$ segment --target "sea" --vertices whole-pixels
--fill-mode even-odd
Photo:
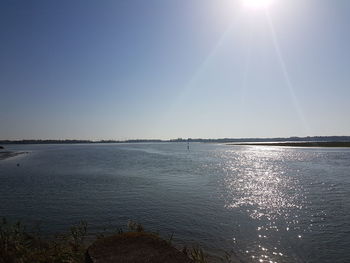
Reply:
[[[186,143],[167,143],[22,145],[5,145],[6,150],[28,152],[22,155],[0,161],[0,216],[12,221],[19,220],[25,224],[35,226],[48,235],[67,231],[73,225],[85,220],[91,233],[112,232],[125,229],[129,220],[142,224],[145,230],[158,233],[162,238],[171,240],[177,246],[200,247],[215,261],[221,262],[219,258],[231,255],[243,262],[324,262],[341,263],[350,262],[350,148],[306,148],[263,146],[238,146],[204,143],[190,143],[189,150]]]

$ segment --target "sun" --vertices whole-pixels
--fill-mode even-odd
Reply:
[[[265,9],[269,7],[272,4],[273,0],[242,0],[244,5],[249,8],[256,9]]]

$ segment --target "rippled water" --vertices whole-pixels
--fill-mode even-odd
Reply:
[[[242,259],[254,262],[350,262],[350,149],[231,146],[193,143],[189,152],[185,143],[163,143],[156,144],[35,145],[7,146],[8,149],[30,151],[25,155],[0,161],[0,215],[12,219],[19,219],[31,223],[41,222],[42,229],[48,233],[61,231],[82,219],[88,222],[92,231],[99,231],[106,227],[111,228],[124,227],[129,218],[143,224],[146,229],[159,232],[164,238],[174,233],[175,241],[182,244],[198,244],[214,255],[222,255],[226,251],[236,254]]]

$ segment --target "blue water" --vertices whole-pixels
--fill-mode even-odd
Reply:
[[[81,220],[87,221],[92,232],[125,227],[129,219],[142,223],[146,230],[159,232],[165,239],[174,233],[175,243],[189,245],[197,244],[213,255],[223,255],[224,251],[232,252],[242,259],[254,262],[350,262],[350,149],[234,146],[192,143],[189,152],[185,143],[162,143],[158,144],[98,144],[76,145],[8,145],[7,150],[28,151],[28,154],[0,161],[0,215],[12,220],[20,220],[33,224],[40,223],[42,230],[48,233],[61,232]]]

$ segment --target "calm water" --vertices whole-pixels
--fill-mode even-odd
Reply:
[[[189,152],[184,143],[164,143],[159,144],[34,145],[8,146],[8,149],[29,151],[29,154],[0,161],[0,216],[32,223],[42,222],[42,229],[48,233],[65,230],[74,223],[82,219],[88,222],[92,231],[98,231],[106,227],[112,229],[125,226],[129,219],[142,223],[147,230],[158,231],[164,238],[174,233],[175,241],[184,244],[198,244],[211,253],[218,254],[232,250],[242,258],[255,262],[350,262],[350,149],[256,147],[207,144],[192,144]]]

